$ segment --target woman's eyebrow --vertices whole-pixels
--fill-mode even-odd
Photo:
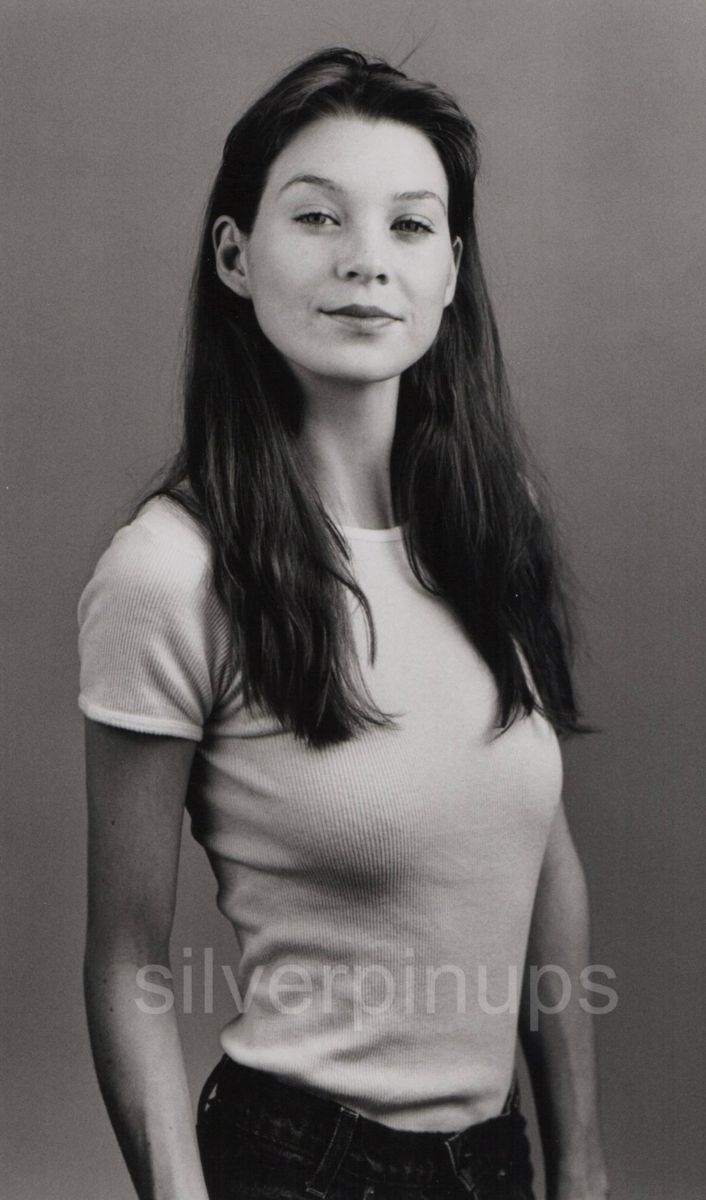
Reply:
[[[408,191],[395,194],[394,200],[401,200],[435,199],[446,214],[446,206],[440,196],[435,192],[427,190],[419,190],[417,191]]]
[[[303,183],[317,186],[329,191],[338,192],[342,190],[333,180],[313,174],[304,173],[296,175],[287,181],[280,189],[278,195],[281,195],[285,190],[294,185],[299,183]]]
[[[319,187],[335,193],[340,193],[343,189],[331,179],[313,174],[304,173],[296,175],[287,181],[280,189],[278,195],[280,195],[290,187],[296,184],[307,184]],[[429,190],[415,190],[396,193],[392,198],[396,200],[410,200],[431,199],[436,200],[446,214],[446,206],[438,194]]]

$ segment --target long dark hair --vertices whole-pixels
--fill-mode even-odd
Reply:
[[[402,375],[391,461],[393,503],[412,569],[422,585],[448,602],[495,678],[498,694],[497,730],[537,707],[560,734],[581,731],[569,668],[570,631],[565,597],[557,577],[558,560],[536,472],[531,483],[528,456],[512,413],[497,332],[482,271],[474,222],[474,184],[478,163],[476,130],[451,96],[432,84],[415,81],[386,63],[343,47],[314,53],[287,72],[249,108],[229,133],[206,211],[191,295],[191,319],[186,356],[184,433],[181,448],[155,494],[172,496],[203,525],[213,548],[213,583],[232,625],[234,663],[241,673],[245,703],[264,705],[312,747],[343,741],[368,726],[394,723],[372,701],[353,651],[344,589],[355,594],[367,616],[371,659],[375,653],[375,629],[365,597],[351,573],[346,542],[326,513],[299,460],[296,443],[304,406],[300,389],[286,363],[260,330],[250,302],[235,295],[217,277],[212,237],[215,218],[229,213],[243,233],[251,233],[270,165],[292,137],[306,125],[323,116],[350,115],[403,122],[423,132],[436,149],[448,177],[450,233],[464,242],[455,298],[445,310],[434,345]],[[528,684],[518,650],[524,655],[536,693]]]

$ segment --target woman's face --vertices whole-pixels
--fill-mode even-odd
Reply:
[[[261,329],[286,360],[303,386],[327,380],[364,384],[395,377],[420,358],[434,341],[444,309],[453,298],[461,244],[452,245],[447,218],[448,184],[443,166],[431,142],[414,127],[385,120],[329,117],[306,126],[282,151],[271,167],[251,235],[241,235],[230,218],[220,218],[213,224],[219,275],[238,295],[250,297]]]

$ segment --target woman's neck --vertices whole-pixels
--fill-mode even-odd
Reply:
[[[374,529],[389,528],[395,524],[390,482],[390,456],[395,428],[399,379],[391,379],[359,388],[307,389],[304,420],[298,442],[302,458],[327,512],[341,525]]]

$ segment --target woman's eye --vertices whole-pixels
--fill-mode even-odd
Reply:
[[[322,226],[328,222],[333,222],[334,218],[329,214],[319,211],[311,211],[297,216],[293,219],[297,222],[308,225]]]
[[[419,234],[417,233],[429,234],[433,233],[433,229],[425,223],[413,218],[402,218],[395,222],[394,228],[399,230],[404,233]]]

